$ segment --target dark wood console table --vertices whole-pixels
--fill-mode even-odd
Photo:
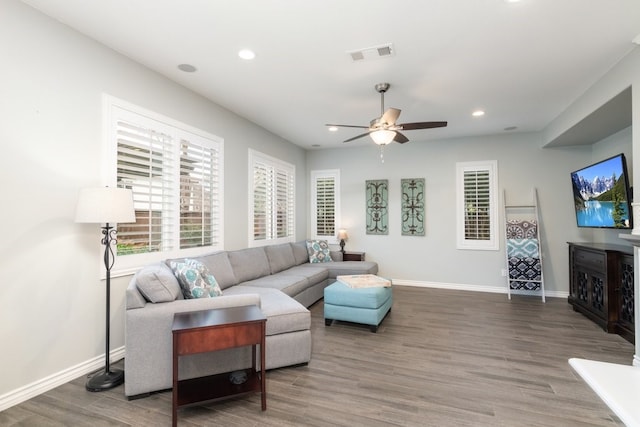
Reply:
[[[599,243],[569,243],[570,294],[568,300],[574,310],[581,313],[596,323],[609,333],[617,333],[633,344],[635,339],[634,332],[634,271],[633,248],[625,246]]]
[[[175,313],[172,330],[173,338],[173,380],[172,425],[177,426],[177,411],[179,407],[253,391],[261,391],[262,411],[266,410],[265,344],[266,318],[257,306],[246,306],[181,313]],[[237,385],[230,382],[228,373],[184,380],[178,380],[178,361],[180,356],[240,347],[252,345],[252,369],[247,372],[247,379],[244,383]],[[256,345],[260,345],[260,372],[256,368]]]
[[[361,252],[345,251],[343,255],[343,261],[365,261],[365,252]]]

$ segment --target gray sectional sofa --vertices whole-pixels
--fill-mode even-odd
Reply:
[[[125,348],[125,395],[130,398],[144,396],[151,392],[172,388],[172,325],[174,313],[247,305],[258,305],[266,317],[266,369],[271,369],[308,363],[311,356],[310,314],[307,308],[323,297],[324,288],[335,281],[336,275],[361,274],[376,274],[379,268],[375,262],[342,261],[341,252],[331,252],[332,262],[310,263],[306,241],[231,251],[223,251],[196,257],[213,275],[222,290],[222,295],[211,298],[184,299],[175,276],[168,266],[170,260],[146,266],[133,276],[126,291]],[[251,366],[251,348],[241,348],[184,357],[180,359],[180,379],[189,378],[244,369]]]

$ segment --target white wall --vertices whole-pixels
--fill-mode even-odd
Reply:
[[[18,1],[0,0],[0,55],[2,62],[0,69],[0,142],[2,149],[0,159],[2,207],[0,226],[0,335],[2,341],[2,362],[0,366],[0,401],[9,393],[92,360],[104,361],[104,283],[98,279],[102,270],[99,226],[74,223],[76,197],[80,188],[101,185],[102,94],[107,93],[224,138],[225,162],[225,248],[246,248],[248,227],[247,166],[249,147],[293,163],[297,171],[297,196],[304,201],[307,187],[304,150],[285,141],[132,61],[86,38]],[[112,320],[111,349],[124,346],[124,293],[129,277],[112,280]],[[306,203],[298,203],[297,239],[306,237]]]

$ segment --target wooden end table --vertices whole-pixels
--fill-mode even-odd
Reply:
[[[262,411],[266,410],[265,342],[266,317],[256,305],[248,306],[205,310],[175,314],[172,327],[173,343],[173,385],[172,408],[172,425],[177,427],[177,411],[179,407],[254,391],[261,391]],[[180,356],[240,347],[252,345],[252,369],[247,372],[247,381],[238,385],[231,383],[228,373],[183,380],[178,380],[178,361]],[[256,345],[260,345],[260,372],[257,371]]]

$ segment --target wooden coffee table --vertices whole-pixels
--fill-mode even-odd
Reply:
[[[256,305],[248,306],[207,310],[175,314],[172,328],[173,340],[173,380],[172,425],[177,426],[177,411],[179,407],[254,391],[261,391],[262,411],[266,410],[265,344],[266,317]],[[240,347],[252,345],[252,369],[247,371],[247,381],[238,385],[231,383],[228,373],[183,380],[178,379],[178,362],[180,356]],[[260,371],[257,371],[256,345],[260,345]]]

